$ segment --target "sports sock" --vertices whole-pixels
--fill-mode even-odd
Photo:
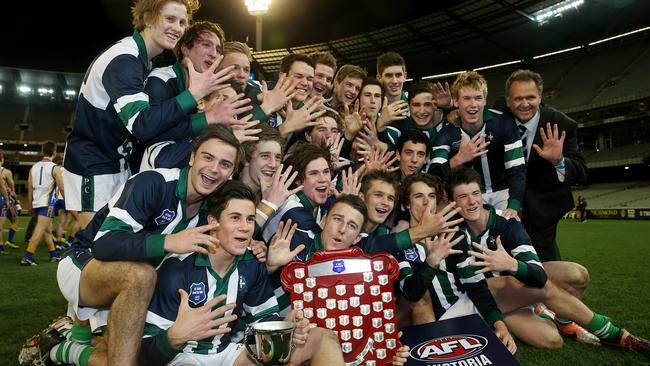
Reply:
[[[544,319],[550,320],[553,321],[555,320],[555,314],[546,307],[545,304],[540,302],[540,303],[535,304],[534,309],[535,314]]]
[[[30,252],[29,249],[27,249],[24,255],[24,258],[29,259],[27,260],[33,261],[33,252]]]
[[[554,320],[555,320],[555,322],[561,325],[568,325],[572,323],[573,323],[573,321],[556,316]]]
[[[92,335],[91,329],[89,325],[84,326],[76,323],[74,323],[72,328],[71,333],[69,340],[82,344],[90,344]]]
[[[612,323],[608,317],[595,313],[594,312],[594,316],[590,322],[585,328],[590,332],[598,337],[599,339],[611,342],[615,342],[619,336],[620,328],[616,326]]]
[[[51,349],[50,354],[51,360],[57,363],[70,363],[79,366],[87,366],[89,358],[94,350],[94,347],[70,341],[63,341]]]
[[[57,257],[58,255],[55,248],[54,244],[47,244],[47,248],[49,253],[51,257]]]
[[[14,237],[16,233],[16,231],[13,226],[15,225],[12,225],[12,226],[9,230],[7,241],[11,243],[15,242],[14,241]]]

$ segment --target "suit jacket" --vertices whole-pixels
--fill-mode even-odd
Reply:
[[[527,164],[527,183],[523,206],[523,220],[530,220],[534,226],[539,227],[549,226],[557,223],[561,217],[575,206],[571,190],[571,185],[587,183],[587,169],[585,160],[578,148],[577,139],[577,123],[565,114],[551,107],[540,106],[540,119],[533,143],[543,147],[539,128],[546,128],[546,123],[558,124],[560,136],[563,131],[567,131],[563,146],[563,154],[566,166],[564,183],[559,181],[554,165],[540,156],[532,147]]]

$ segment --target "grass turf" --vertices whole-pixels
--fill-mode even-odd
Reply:
[[[614,322],[636,334],[646,338],[650,337],[650,283],[645,276],[647,267],[650,263],[650,255],[648,249],[650,230],[650,221],[590,220],[582,224],[567,220],[560,223],[558,240],[564,260],[579,262],[590,270],[591,282],[583,300],[594,311],[611,317]],[[19,262],[26,246],[22,242],[28,218],[22,217],[16,239],[22,249],[8,249],[9,255],[0,257],[0,277],[2,281],[2,295],[0,299],[0,327],[3,336],[0,345],[0,365],[18,365],[17,358],[20,347],[25,340],[45,327],[56,317],[65,313],[66,304],[56,284],[56,263],[48,263],[49,258],[43,242],[39,247],[34,257],[40,266],[22,267]],[[645,359],[642,355],[608,347],[594,347],[581,344],[567,338],[561,350],[543,350],[530,347],[518,342],[517,358],[522,365],[530,366],[555,365],[650,365],[650,360]]]

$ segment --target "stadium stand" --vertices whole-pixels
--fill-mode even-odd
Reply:
[[[585,151],[585,157],[588,164],[588,168],[595,168],[624,165],[641,164],[650,156],[650,143],[643,144],[636,144],[617,147],[608,150],[592,151]]]
[[[591,184],[588,188],[578,189],[573,192],[575,196],[579,195],[584,196],[590,209],[601,208],[624,208],[628,207],[643,208],[650,208],[650,181],[637,181],[633,182],[625,182],[605,183]]]

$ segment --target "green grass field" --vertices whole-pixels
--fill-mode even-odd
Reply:
[[[650,283],[645,276],[647,267],[650,263],[650,221],[590,220],[584,223],[565,221],[560,224],[559,241],[564,259],[581,263],[590,270],[591,282],[584,299],[594,311],[610,316],[616,323],[645,338],[650,338]],[[27,218],[21,218],[20,227],[16,238],[22,249],[9,249],[10,255],[0,257],[0,277],[2,281],[2,295],[0,299],[0,327],[2,335],[0,346],[0,365],[18,365],[17,356],[22,343],[49,324],[52,319],[65,313],[66,304],[58,289],[56,281],[56,263],[49,263],[45,247],[42,243],[34,257],[41,265],[33,267],[21,267],[19,262],[26,245],[21,243]],[[568,339],[561,350],[540,350],[518,343],[519,349],[516,356],[522,365],[650,365],[650,361],[640,355],[612,348],[587,346]]]

